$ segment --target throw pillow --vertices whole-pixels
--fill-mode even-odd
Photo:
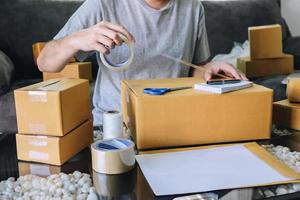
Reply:
[[[0,50],[0,95],[4,94],[9,88],[13,73],[14,69],[13,63],[12,62],[10,58]]]

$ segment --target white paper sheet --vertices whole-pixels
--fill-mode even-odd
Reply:
[[[181,152],[163,153],[147,155],[137,155],[136,159],[142,171],[153,191],[155,195],[167,195],[193,193],[202,192],[225,189],[248,187],[254,185],[266,184],[277,181],[286,181],[292,179],[282,175],[261,160],[242,145],[240,144],[230,146],[207,149],[185,151]]]

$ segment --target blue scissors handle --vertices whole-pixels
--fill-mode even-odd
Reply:
[[[171,90],[168,88],[144,88],[144,92],[145,94],[156,95],[162,95],[168,92],[169,91]]]
[[[177,87],[175,88],[144,88],[144,92],[145,94],[156,95],[163,95],[168,92],[179,90],[188,89],[193,87]]]

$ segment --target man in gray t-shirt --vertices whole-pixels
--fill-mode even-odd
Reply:
[[[238,79],[247,79],[244,75],[238,72],[230,65],[223,63],[211,63],[205,64],[210,56],[205,24],[204,10],[200,0],[86,0],[80,8],[76,11],[54,39],[46,45],[38,59],[38,65],[40,70],[45,71],[57,71],[61,70],[71,56],[76,56],[81,61],[96,52],[99,68],[93,98],[94,110],[93,108],[94,125],[98,125],[102,124],[102,113],[109,110],[120,110],[120,82],[124,79],[146,79],[183,77],[188,76],[189,68],[184,67],[177,63],[171,62],[160,56],[162,53],[200,65],[207,67],[212,73],[203,73],[197,70],[193,72],[193,76],[202,76],[206,79],[211,79],[212,75],[221,72]],[[111,71],[102,64],[99,58],[99,52],[108,54],[113,63],[126,60],[128,52],[124,45],[120,46],[122,42],[117,33],[121,33],[134,43],[135,49],[135,57],[128,70],[121,72]]]

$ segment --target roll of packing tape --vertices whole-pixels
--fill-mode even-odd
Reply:
[[[106,197],[120,199],[117,197],[120,197],[124,195],[129,195],[133,193],[134,193],[136,176],[136,170],[132,170],[128,172],[122,174],[114,175],[110,175],[99,173],[93,170],[93,180],[94,186],[99,196],[104,198]]]
[[[103,138],[104,140],[116,138],[122,138],[123,136],[123,118],[122,113],[121,113],[117,111],[108,111],[103,114]]]
[[[130,55],[127,61],[120,63],[114,64],[109,61],[106,57],[105,54],[100,53],[100,58],[103,64],[104,65],[109,69],[113,70],[118,71],[124,70],[128,68],[132,62],[134,57],[134,47],[132,43],[130,42],[129,41],[124,35],[120,34],[119,35],[120,37],[123,41],[128,47],[130,52]]]
[[[106,140],[94,142],[91,146],[92,158],[92,166],[95,171],[99,173],[108,174],[119,174],[127,172],[134,168],[135,163],[135,159],[134,144],[132,141],[125,139],[112,139],[110,140]]]
[[[287,95],[290,102],[294,102],[299,103],[300,101],[300,78],[290,78],[289,80],[288,78],[287,87]]]

